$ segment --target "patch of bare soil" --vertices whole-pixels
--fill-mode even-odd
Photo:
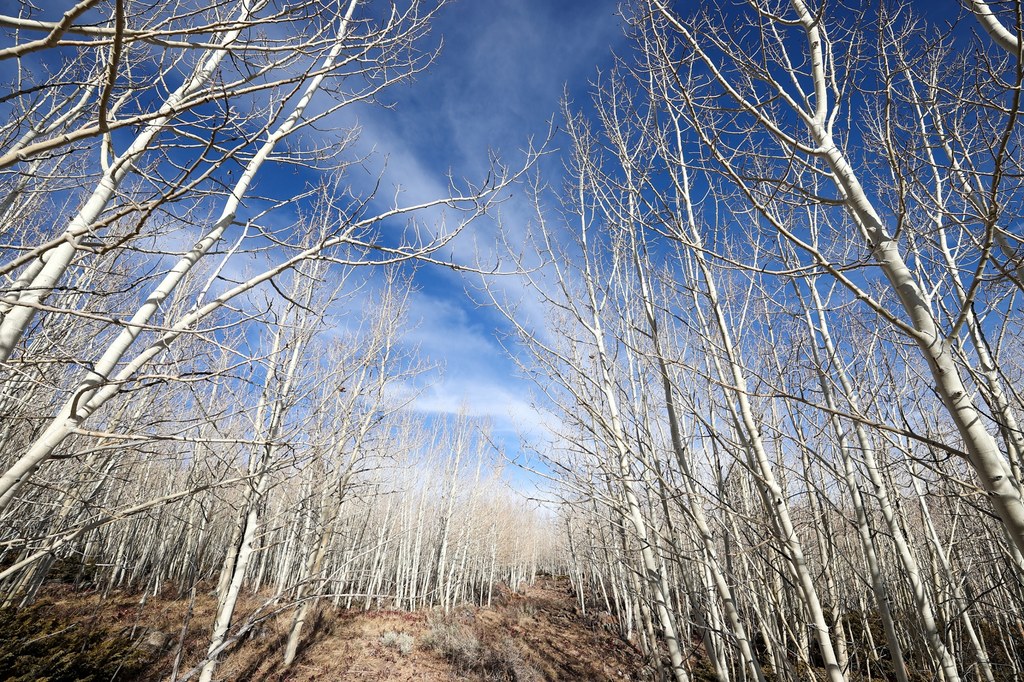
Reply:
[[[281,666],[292,613],[289,608],[267,618],[221,660],[216,677],[220,680],[250,680],[266,682],[305,682],[335,680],[395,681],[502,680],[525,682],[588,680],[607,682],[646,679],[643,656],[630,644],[579,614],[565,579],[546,578],[519,594],[502,591],[491,608],[459,607],[446,615],[438,610],[411,613],[389,610],[366,611],[322,608],[309,625],[296,662],[286,671]],[[167,680],[177,657],[181,674],[190,670],[203,656],[215,608],[214,597],[202,593],[190,607],[188,599],[150,597],[143,605],[137,595],[114,594],[105,599],[56,585],[28,610],[0,610],[4,636],[0,638],[0,680],[14,682],[43,679],[52,681]],[[243,617],[262,603],[252,596],[239,608]],[[189,611],[188,627],[182,638],[182,624]]]

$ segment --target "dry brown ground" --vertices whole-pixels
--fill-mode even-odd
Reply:
[[[269,617],[221,661],[217,677],[222,680],[292,681],[297,682],[348,680],[384,681],[513,680],[524,682],[567,680],[619,681],[645,679],[643,658],[631,645],[577,613],[566,580],[544,579],[521,594],[503,592],[491,608],[459,608],[446,615],[436,611],[425,612],[320,610],[311,626],[296,663],[287,671],[280,669],[291,610]],[[50,588],[31,610],[0,612],[0,680],[102,681],[111,679],[153,681],[167,679],[178,649],[188,600],[150,598],[142,605],[138,595],[114,594],[103,600],[96,594],[82,594],[64,586]],[[181,672],[187,672],[202,656],[213,618],[214,600],[206,594],[197,596],[181,655]],[[403,653],[394,642],[386,643],[384,634],[411,636],[411,650]],[[251,596],[239,609],[242,614],[253,612],[261,603]]]

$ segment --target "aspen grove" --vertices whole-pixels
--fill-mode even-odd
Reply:
[[[697,3],[627,0],[617,7],[626,41],[586,86],[590,99],[532,103],[554,112],[551,137],[538,147],[525,135],[514,164],[490,153],[469,171],[433,169],[445,181],[431,198],[387,184],[406,169],[373,165],[388,140],[362,145],[359,117],[394,106],[442,53],[431,26],[461,5],[440,0],[85,0],[37,4],[24,0],[0,5],[0,195],[0,597],[3,612],[25,612],[58,581],[80,593],[173,599],[189,606],[162,680],[224,680],[223,661],[270,618],[287,619],[274,666],[294,672],[323,612],[482,609],[539,578],[567,575],[576,612],[615,632],[648,661],[636,679],[746,681],[795,680],[1012,680],[1024,678],[1024,472],[1022,307],[1024,292],[1024,4],[953,0],[941,21],[917,1],[763,0]],[[517,452],[472,410],[430,414],[419,400],[440,369],[416,345],[418,278],[436,270],[461,280],[463,296],[482,309],[531,397],[545,436],[526,424]],[[211,601],[211,622],[191,623],[194,603]],[[183,645],[201,627],[202,652]]]

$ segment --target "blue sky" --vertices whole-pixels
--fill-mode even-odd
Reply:
[[[512,165],[518,161],[530,138],[543,139],[566,91],[575,101],[584,101],[598,69],[610,66],[613,50],[626,43],[615,2],[551,2],[547,0],[461,0],[446,7],[436,21],[429,42],[443,39],[443,50],[431,68],[412,83],[390,90],[386,96],[395,106],[390,110],[364,106],[357,113],[363,149],[376,148],[378,164],[387,158],[386,185],[400,185],[410,198],[438,196],[446,188],[448,171],[472,179],[486,170],[489,149],[497,152]],[[454,414],[463,409],[471,416],[490,418],[498,438],[511,453],[517,446],[516,428],[535,431],[544,417],[530,409],[530,387],[516,376],[515,367],[497,341],[503,323],[492,311],[478,306],[466,289],[475,286],[475,278],[435,266],[418,269],[411,317],[419,324],[409,337],[428,359],[444,366],[414,406],[424,414]],[[500,209],[507,230],[521,230],[532,216],[522,187]],[[455,260],[470,261],[475,246],[486,249],[494,227],[482,221],[454,247]],[[545,161],[549,183],[561,164],[555,155]],[[516,288],[516,281],[506,277],[498,286]]]

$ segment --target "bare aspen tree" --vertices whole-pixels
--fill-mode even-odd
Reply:
[[[588,215],[580,229],[539,219],[539,253],[566,267],[526,278],[559,333],[553,339],[532,329],[504,302],[499,304],[533,354],[526,369],[562,416],[564,450],[548,460],[572,494],[565,500],[573,578],[583,607],[590,589],[649,650],[657,637],[653,593],[620,569],[644,562],[637,542],[614,527],[614,516],[637,508],[677,617],[693,620],[716,676],[757,679],[761,665],[790,680],[824,668],[833,680],[873,672],[904,681],[929,668],[944,679],[997,676],[990,650],[973,619],[993,617],[1000,607],[962,597],[955,582],[1010,585],[1019,573],[1019,397],[1009,383],[1019,374],[1009,345],[1019,329],[1009,316],[1017,297],[1012,244],[1018,188],[1014,90],[986,72],[972,74],[955,48],[923,50],[931,34],[898,12],[883,12],[875,25],[847,22],[841,8],[760,2],[684,20],[661,2],[641,3],[631,17],[635,51],[594,88],[594,132],[572,111],[565,124],[573,149],[572,183],[561,194],[570,216]],[[975,508],[972,531],[994,537],[999,570],[946,564],[979,490],[962,477],[971,470],[1000,518],[995,527]],[[613,400],[633,471],[616,468],[603,411]],[[922,467],[953,494],[912,500]],[[955,519],[949,536],[936,540],[935,508]],[[603,351],[584,342],[598,318],[608,344]],[[883,85],[880,90],[853,94],[864,73]],[[608,524],[599,543],[576,520]],[[579,253],[555,245],[575,232]],[[613,372],[579,371],[602,358]],[[729,22],[750,16],[750,28],[731,32]],[[635,504],[617,487],[636,480]],[[687,570],[699,546],[702,573]],[[735,648],[723,646],[717,634],[727,629]],[[694,596],[715,592],[716,603]]]
[[[253,19],[256,2],[246,1],[239,3],[236,16],[227,22],[228,27],[213,43],[208,55],[200,59],[195,69],[179,88],[172,92],[147,122],[145,129],[137,136],[123,153],[111,159],[104,159],[103,172],[82,209],[69,223],[59,244],[36,257],[13,284],[5,302],[8,308],[0,325],[0,360],[8,360],[36,312],[36,306],[44,301],[57,284],[76,255],[77,248],[107,206],[126,177],[153,143],[155,138],[181,109],[188,109],[193,98],[201,98],[225,56],[229,54],[242,32]],[[9,162],[32,158],[32,149],[41,145],[47,150],[51,146],[42,141],[7,152]],[[94,134],[109,134],[107,103],[101,102],[98,125]],[[124,6],[119,3],[114,34],[123,37]],[[10,50],[13,57],[32,47],[44,47],[49,40],[40,45],[26,44]],[[65,18],[74,20],[76,12]]]
[[[602,113],[604,128],[620,165],[623,177],[619,180],[594,178],[593,190],[598,196],[597,203],[609,226],[622,230],[622,248],[626,251],[621,257],[632,260],[632,269],[624,263],[623,270],[632,272],[636,279],[636,289],[626,294],[625,298],[639,301],[651,346],[650,351],[662,389],[672,451],[681,474],[681,481],[689,506],[689,515],[697,528],[706,557],[707,570],[725,610],[731,630],[744,665],[753,679],[764,680],[738,611],[736,601],[717,557],[718,552],[702,506],[703,502],[693,486],[695,478],[676,403],[674,379],[669,369],[658,320],[659,315],[650,278],[651,264],[645,237],[646,221],[640,214],[643,202],[641,185],[645,180],[645,171],[638,167],[641,156],[647,150],[630,142],[624,118],[639,115],[634,113],[624,94],[620,94],[621,83],[612,80],[605,91],[607,96]],[[681,164],[675,177],[677,198],[685,208],[689,220],[694,220],[686,164]],[[717,607],[711,606],[712,619],[717,620]],[[658,478],[663,482],[663,475],[659,471]],[[638,344],[634,342],[628,345],[635,348]],[[655,81],[648,85],[656,88]]]
[[[781,236],[803,252],[811,262],[835,275],[874,311],[917,344],[938,392],[966,447],[966,455],[1017,549],[1024,549],[1024,505],[1004,454],[987,428],[951,351],[954,336],[958,335],[968,306],[963,306],[956,322],[948,330],[941,328],[931,299],[905,258],[905,249],[869,195],[836,130],[848,93],[841,76],[852,64],[843,64],[841,47],[829,38],[821,17],[801,0],[790,2],[785,21],[781,7],[752,6],[753,15],[767,22],[763,34],[764,44],[789,78],[784,81],[757,67],[739,78],[734,71],[741,65],[753,65],[754,57],[708,30],[701,39],[668,8],[655,0],[651,6],[654,14],[665,18],[676,35],[692,50],[693,58],[711,73],[711,83],[788,155],[818,165],[826,173],[850,220],[895,297],[898,307],[894,310],[864,292],[860,286],[838,271],[832,262],[783,223],[773,224]],[[680,90],[690,104],[692,124],[713,157],[767,220],[765,201],[713,139],[712,129],[704,128],[695,93]],[[802,130],[783,122],[778,107],[781,102],[801,124]],[[795,69],[798,54],[807,64],[806,72]]]
[[[1013,56],[1020,59],[1020,27],[1007,27],[988,4],[982,0],[969,0],[968,5],[977,20],[997,45]]]
[[[338,384],[329,384],[332,395],[325,396],[325,402],[334,402],[333,412],[341,423],[332,423],[325,448],[333,457],[336,469],[324,490],[319,522],[320,527],[301,566],[294,598],[297,604],[284,655],[284,666],[290,666],[294,661],[305,623],[319,595],[325,559],[352,482],[367,459],[366,445],[372,429],[380,428],[390,409],[385,403],[387,386],[403,376],[390,366],[397,361],[395,347],[398,325],[404,322],[403,307],[403,291],[391,289],[400,287],[401,283],[389,282],[389,288],[382,294],[367,338],[361,342],[359,356],[352,367],[345,367],[345,373]]]
[[[218,585],[218,608],[207,656],[208,660],[199,678],[203,682],[211,681],[216,668],[217,658],[233,619],[240,591],[256,547],[254,537],[260,525],[260,513],[265,504],[275,460],[288,412],[294,407],[300,362],[316,329],[322,323],[310,314],[319,273],[298,270],[290,297],[291,303],[280,314],[268,355],[268,365],[254,418],[254,429],[263,443],[248,455],[247,474],[252,479],[246,491],[237,526],[233,534]]]
[[[594,434],[614,464],[609,469],[622,500],[614,505],[635,536],[638,547],[641,575],[652,597],[651,609],[665,640],[675,679],[689,679],[683,659],[683,647],[665,570],[658,556],[655,533],[644,511],[634,471],[640,466],[633,439],[628,434],[617,382],[617,352],[608,346],[616,339],[605,330],[603,317],[612,309],[607,280],[616,278],[614,266],[608,273],[599,268],[602,255],[597,246],[588,241],[598,219],[591,189],[594,171],[591,142],[585,124],[577,118],[569,118],[569,126],[574,143],[572,168],[573,176],[572,196],[567,198],[569,215],[575,219],[580,254],[562,255],[555,250],[551,229],[546,226],[544,216],[540,216],[539,251],[548,258],[553,274],[552,286],[558,297],[545,298],[580,329],[582,337],[577,346],[564,349],[544,343],[518,321],[510,309],[495,301],[517,329],[520,337],[551,375],[551,381],[567,380],[564,385],[577,402],[575,409],[584,410],[594,423]],[[592,363],[596,376],[590,379],[586,367]],[[535,283],[543,294],[543,282]],[[562,261],[567,261],[569,268],[563,270]],[[582,387],[574,388],[582,380]]]
[[[224,198],[220,214],[200,240],[178,260],[146,298],[53,419],[48,429],[15,460],[0,478],[0,508],[6,507],[21,485],[47,460],[68,434],[121,389],[125,382],[174,340],[189,333],[195,325],[229,301],[244,294],[307,259],[321,257],[333,249],[357,251],[374,240],[373,233],[381,223],[396,216],[436,206],[465,207],[473,218],[483,213],[497,188],[506,184],[511,178],[500,171],[491,178],[497,182],[472,189],[467,193],[408,207],[396,206],[375,215],[343,216],[341,226],[312,246],[299,247],[256,276],[212,297],[199,296],[195,307],[175,320],[167,319],[155,324],[154,317],[164,300],[188,278],[196,263],[206,257],[233,225],[240,206],[259,168],[274,156],[275,148],[284,138],[324,118],[351,102],[371,98],[386,86],[419,68],[418,62],[403,63],[406,42],[422,34],[431,14],[419,14],[413,6],[401,14],[395,13],[379,28],[364,21],[354,30],[356,2],[347,3],[334,28],[323,36],[324,51],[320,61],[312,61],[302,75],[272,82],[279,88],[290,88],[280,100],[270,119],[280,121],[251,141],[256,146],[238,180]],[[71,261],[77,243],[96,220],[88,215],[82,227],[72,226],[66,236],[45,247],[37,260],[25,266],[27,273],[45,259],[46,265],[38,276],[54,283],[35,282],[26,290],[28,298],[15,305],[2,323],[12,325],[12,339],[20,338],[31,317]],[[385,248],[380,263],[425,257],[449,241],[460,230],[458,226],[449,231],[439,230],[431,241],[412,235],[407,243]],[[382,79],[345,90],[329,82],[367,69],[366,63],[387,63],[391,60],[404,67],[392,72],[377,70]],[[215,49],[201,64],[196,87],[201,89],[222,59],[227,47]],[[309,103],[320,90],[328,91],[335,100],[313,114],[306,114]],[[248,22],[238,19],[223,40],[234,41]],[[95,202],[100,213],[116,189],[116,181]],[[129,361],[125,354],[143,337],[150,344]],[[141,146],[148,146],[159,131],[147,129]],[[113,166],[127,173],[132,164],[130,160]],[[167,121],[159,117],[148,125],[163,126]],[[254,10],[243,2],[245,17]],[[359,210],[359,202],[349,202],[350,209]],[[280,66],[272,59],[267,68]],[[15,282],[12,292],[23,288]],[[101,180],[101,189],[111,184]]]

